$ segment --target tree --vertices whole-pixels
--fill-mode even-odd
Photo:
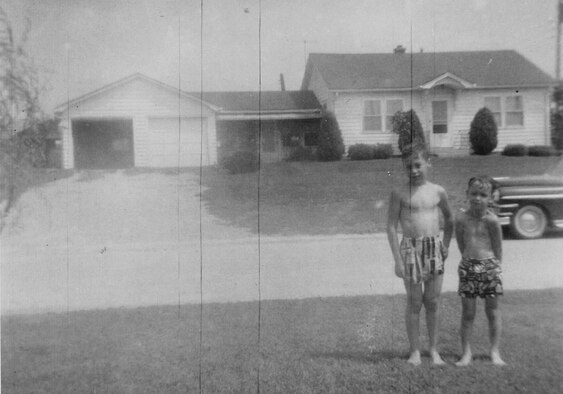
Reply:
[[[408,111],[399,111],[392,117],[393,132],[398,134],[398,147],[400,152],[402,153],[405,146],[413,144],[425,145],[425,139],[423,129],[419,119],[415,111],[411,109]]]
[[[496,148],[498,143],[497,136],[497,127],[493,115],[489,109],[483,106],[476,114],[470,125],[469,139],[474,153],[480,155],[488,155]]]
[[[38,164],[37,158],[44,154],[45,128],[40,126],[46,119],[39,105],[39,97],[42,87],[37,66],[26,50],[31,24],[27,18],[23,32],[20,38],[16,39],[12,25],[5,11],[0,6],[0,183],[0,230],[4,227],[6,215],[14,203],[19,185],[25,184],[32,173],[32,166]]]
[[[340,160],[345,152],[345,149],[339,126],[334,114],[327,112],[321,120],[321,125],[319,133],[317,152],[317,157],[319,161],[335,161]]]

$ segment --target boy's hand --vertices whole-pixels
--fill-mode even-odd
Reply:
[[[404,268],[402,264],[395,264],[395,275],[400,278],[404,278]]]
[[[449,248],[442,244],[441,247],[442,260],[445,261],[447,259],[449,252]]]

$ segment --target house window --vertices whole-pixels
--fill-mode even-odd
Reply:
[[[524,126],[524,116],[522,100],[522,96],[510,96],[506,97],[505,118],[506,126]]]
[[[486,107],[490,110],[493,115],[497,127],[501,127],[502,126],[501,119],[501,98],[499,97],[486,97],[485,100],[485,107]]]
[[[369,100],[364,102],[363,130],[367,132],[382,131],[381,100]]]
[[[444,134],[448,132],[448,118],[447,101],[433,101],[432,104],[433,133],[438,134]]]
[[[394,99],[392,100],[387,100],[386,103],[386,128],[384,128],[388,131],[392,131],[393,126],[392,121],[392,119],[396,112],[404,110],[403,109],[403,100],[398,99]]]

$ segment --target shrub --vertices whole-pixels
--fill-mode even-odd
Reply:
[[[339,125],[333,113],[325,113],[321,121],[321,126],[319,132],[317,152],[317,157],[319,161],[335,161],[340,160],[345,152],[345,148],[343,142]]]
[[[469,137],[472,149],[475,154],[482,155],[488,155],[496,148],[498,143],[497,136],[497,126],[495,122],[494,117],[490,110],[483,106],[476,114],[470,125]]]
[[[348,155],[351,160],[370,160],[374,158],[375,145],[364,144],[357,144],[351,145],[348,149]]]
[[[526,156],[528,153],[528,147],[522,144],[509,144],[504,147],[504,148],[502,152],[502,155],[509,156]]]
[[[404,147],[409,144],[425,144],[425,139],[423,129],[419,119],[415,111],[411,109],[408,111],[400,111],[395,114],[392,119],[393,128],[393,132],[399,135],[398,140],[398,147],[401,153]]]
[[[531,156],[555,156],[558,154],[555,148],[551,146],[547,145],[533,145],[535,146],[530,146],[528,150],[528,155]]]
[[[393,153],[393,148],[391,144],[377,144],[374,148],[374,153],[373,158],[376,159],[387,159],[391,157]]]
[[[311,147],[307,148],[309,147],[298,146],[292,150],[288,156],[285,160],[288,161],[311,161],[316,160],[316,156]]]
[[[259,166],[258,158],[256,153],[252,151],[239,151],[234,153],[230,156],[222,160],[222,167],[226,169],[230,174],[235,174],[251,172],[258,170]]]

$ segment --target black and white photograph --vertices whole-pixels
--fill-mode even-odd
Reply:
[[[563,102],[562,56],[563,0],[1,0],[0,5],[0,243],[1,393],[12,393],[552,393],[563,393]]]

